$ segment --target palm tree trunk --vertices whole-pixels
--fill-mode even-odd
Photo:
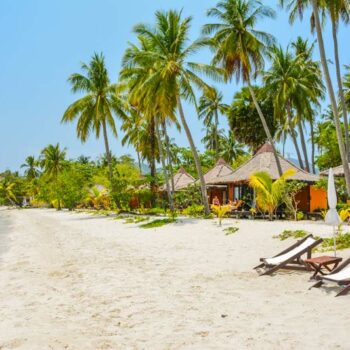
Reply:
[[[315,163],[315,148],[314,131],[314,126],[313,124],[314,120],[312,119],[310,120],[310,124],[311,142],[311,156],[312,170],[314,174],[316,174]]]
[[[318,11],[317,0],[312,0],[312,4],[314,16],[320,54],[323,71],[326,82],[329,95],[332,107],[339,149],[343,167],[344,169],[344,176],[346,181],[346,185],[348,194],[350,193],[350,174],[347,153],[344,145],[343,136],[340,123],[337,106],[337,103],[332,84],[328,68],[323,39],[321,25]]]
[[[218,123],[219,125],[218,116],[218,112],[219,111],[215,110],[215,133],[214,137],[215,141],[215,152],[217,157],[218,152],[219,152],[218,135]]]
[[[291,134],[292,140],[296,151],[299,164],[300,168],[304,169],[304,167],[302,159],[301,154],[298,143],[297,144],[297,139],[293,124],[293,118],[290,103],[288,103],[286,107],[287,109],[287,115],[289,127]]]
[[[301,121],[298,123],[298,127],[301,141],[302,149],[304,157],[304,163],[305,167],[304,169],[309,172],[310,172],[309,162],[308,157],[306,143],[305,139],[304,132]]]
[[[151,118],[150,125],[150,146],[151,150],[150,169],[151,179],[150,184],[152,195],[153,193],[152,200],[152,206],[156,205],[155,204],[155,201],[157,189],[156,178],[156,155],[155,150],[156,146],[155,127],[155,123],[154,118]]]
[[[175,187],[173,174],[172,159],[170,150],[170,146],[169,137],[167,132],[166,123],[164,120],[162,123],[162,127],[165,139],[166,148],[167,158],[169,169],[170,176],[171,182],[171,189],[172,195],[175,191]]]
[[[159,121],[157,117],[155,117],[155,127],[158,144],[159,152],[160,159],[162,164],[164,178],[168,197],[170,210],[174,212],[174,205],[170,187],[167,169],[166,170],[166,165],[164,157],[163,148],[161,137],[161,135],[159,131]]]
[[[111,183],[111,186],[114,186],[112,185],[113,179],[113,175],[112,160],[109,145],[107,131],[106,123],[104,119],[102,122],[103,130],[103,132],[105,147],[106,154],[108,166],[109,174],[109,179]]]
[[[138,163],[139,171],[140,171],[140,175],[142,175],[142,168],[140,154],[138,150],[136,150]]]
[[[271,144],[276,162],[277,167],[279,175],[280,176],[282,176],[282,170],[279,158],[269,129],[267,125],[266,120],[262,112],[258,102],[255,95],[254,91],[250,83],[250,81],[248,78],[248,87],[253,100],[253,102],[258,113],[261,121],[268,140],[269,140],[270,144]]]
[[[205,214],[209,215],[210,211],[208,201],[206,186],[199,158],[193,139],[184,114],[181,102],[181,99],[179,95],[177,95],[177,104],[182,124],[185,130],[186,135],[189,142],[190,146],[193,156],[196,168],[200,183],[202,196],[202,201],[204,206]]]
[[[344,132],[345,138],[345,145],[348,161],[349,163],[350,159],[350,155],[349,134],[349,129],[347,112],[347,108],[345,100],[342,82],[340,67],[339,53],[338,49],[337,30],[336,25],[334,21],[332,21],[332,31],[334,47],[334,51],[336,71],[338,87],[340,100],[342,108],[344,124],[345,134]]]

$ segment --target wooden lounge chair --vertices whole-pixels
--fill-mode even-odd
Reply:
[[[335,297],[345,295],[350,292],[350,258],[349,258],[332,271],[332,273],[324,276],[319,275],[315,277],[320,280],[310,288],[317,288],[321,287],[324,283],[325,282],[331,282],[336,283],[341,286],[343,286],[343,287],[340,291]]]
[[[311,258],[311,253],[313,248],[320,244],[324,240],[320,239],[316,240],[311,234],[298,241],[294,244],[285,250],[275,256],[271,258],[261,258],[260,260],[262,263],[253,269],[264,269],[260,276],[265,275],[269,275],[278,270],[282,268],[284,269],[305,270],[309,271],[310,267],[301,259],[302,255],[307,254],[307,258]]]

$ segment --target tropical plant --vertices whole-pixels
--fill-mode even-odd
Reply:
[[[14,205],[17,200],[17,199],[14,192],[16,184],[15,182],[12,182],[6,179],[5,179],[0,182],[0,203],[2,204],[6,204],[6,201]]]
[[[288,212],[293,216],[294,220],[298,221],[298,207],[300,202],[297,198],[297,194],[306,186],[306,183],[298,181],[288,181],[286,185],[286,192],[284,195],[284,202],[286,206],[287,212]]]
[[[36,178],[40,175],[40,172],[38,168],[39,162],[36,160],[34,156],[28,156],[25,161],[26,162],[21,165],[21,168],[25,168],[25,172],[24,173],[28,180],[32,180]]]
[[[266,140],[266,134],[263,128],[256,127],[260,121],[260,118],[257,111],[250,93],[248,87],[244,87],[234,95],[232,103],[228,111],[228,119],[229,125],[235,139],[235,140],[248,146],[254,150],[256,150],[264,144]],[[277,129],[277,123],[274,117],[274,111],[272,97],[271,95],[267,95],[264,89],[256,87],[253,87],[254,92],[260,107],[263,113],[266,117],[266,122],[273,138],[275,136]]]
[[[219,155],[227,162],[231,164],[238,159],[247,155],[247,153],[244,148],[243,144],[237,141],[232,131],[230,129],[227,135],[223,134],[220,138],[219,140],[220,146],[220,151]]]
[[[156,11],[156,26],[149,26],[142,24],[134,26],[134,32],[138,35],[139,46],[131,45],[124,55],[121,78],[129,81],[131,100],[135,99],[139,103],[145,108],[155,106],[158,114],[162,118],[174,116],[175,108],[178,110],[182,126],[185,131],[194,159],[201,186],[202,198],[206,213],[210,213],[207,199],[206,188],[198,155],[191,132],[187,123],[182,105],[182,98],[195,102],[194,86],[204,90],[208,87],[199,76],[195,74],[195,69],[213,75],[217,70],[209,66],[199,65],[188,61],[188,57],[196,51],[200,46],[199,42],[193,42],[186,47],[192,17],[182,18],[181,12],[173,11],[164,12]]]
[[[228,111],[228,106],[222,102],[224,96],[216,88],[212,87],[213,88],[206,89],[200,99],[198,108],[199,110],[199,118],[203,120],[204,124],[208,130],[212,131],[206,135],[212,135],[212,147],[210,148],[217,152],[218,152],[219,148],[219,138],[220,134],[219,125],[219,114],[224,114]]]
[[[223,218],[232,210],[232,207],[229,205],[214,205],[215,204],[211,205],[211,207],[212,210],[217,217],[219,226],[221,227]]]
[[[56,180],[60,172],[66,167],[67,163],[65,159],[66,155],[66,149],[60,149],[59,142],[55,145],[50,144],[42,150],[40,159],[40,163],[45,175],[50,178]]]
[[[117,130],[113,116],[113,112],[118,116],[124,116],[124,102],[122,93],[123,89],[123,85],[118,85],[110,84],[110,81],[103,54],[94,53],[89,64],[82,63],[81,68],[84,74],[76,73],[73,74],[67,79],[71,85],[73,94],[77,92],[86,94],[68,107],[62,118],[62,123],[72,122],[77,119],[77,136],[83,143],[87,140],[91,132],[95,133],[96,138],[100,138],[100,132],[102,128],[109,171],[109,178],[111,182],[113,175],[112,161],[107,132],[107,127],[109,127],[113,135],[117,136]]]
[[[323,38],[321,21],[319,13],[321,8],[322,11],[327,0],[323,1],[315,0],[280,0],[280,4],[290,10],[290,22],[293,23],[298,14],[301,19],[305,10],[311,4],[312,14],[312,21],[311,19],[312,29],[316,28],[318,46],[321,60],[322,68],[331,105],[336,132],[338,145],[344,172],[348,193],[350,193],[350,172],[346,147],[345,147],[339,114],[336,97],[332,83],[329,70],[326,52]]]
[[[271,8],[262,5],[260,1],[252,0],[221,0],[215,7],[208,10],[208,16],[216,18],[217,23],[206,24],[203,28],[203,35],[213,35],[202,42],[207,45],[215,52],[211,63],[215,66],[218,66],[224,70],[226,80],[230,80],[234,75],[237,81],[241,80],[247,85],[267,137],[273,149],[278,171],[282,176],[282,169],[280,163],[271,133],[264,115],[261,109],[252,86],[251,81],[264,67],[264,54],[266,54],[268,49],[274,42],[273,36],[255,28],[258,20],[264,18],[272,18],[276,15]]]
[[[95,209],[98,210],[102,209],[107,210],[111,208],[111,199],[107,190],[105,189],[101,189],[94,186],[89,191],[85,199],[85,202],[87,206],[91,206]]]
[[[249,184],[256,192],[256,202],[259,208],[260,209],[268,213],[270,221],[272,220],[275,212],[279,205],[283,202],[283,198],[286,192],[287,179],[295,174],[295,169],[289,169],[280,176],[277,180],[273,181],[270,175],[266,172],[257,172],[250,177]]]

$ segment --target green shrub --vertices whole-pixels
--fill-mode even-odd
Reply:
[[[155,207],[154,208],[146,209],[144,210],[144,214],[151,215],[164,215],[165,213],[165,212],[163,208]]]
[[[299,211],[297,213],[297,218],[296,216],[297,220],[298,221],[303,220],[304,216],[303,212]]]
[[[150,222],[143,224],[138,227],[142,228],[146,228],[144,229],[160,227],[168,224],[171,223],[175,222],[175,220],[168,218],[164,218],[166,219],[156,219]]]
[[[281,241],[285,240],[289,238],[294,238],[296,239],[305,237],[308,233],[306,231],[302,230],[284,230],[281,234],[274,236],[273,237],[273,238],[277,238],[281,240]]]
[[[235,233],[240,229],[237,227],[232,226],[232,227],[225,228],[223,231],[226,232],[226,235],[230,235]]]
[[[183,215],[191,217],[202,217],[204,214],[204,206],[202,205],[198,205],[194,204],[190,206],[189,206],[185,209],[182,211]]]
[[[338,234],[336,237],[336,248],[337,250],[341,250],[350,248],[350,233],[346,233],[342,234]],[[333,237],[331,238],[324,238],[322,243],[321,246],[321,251],[330,251],[334,249],[334,241]]]

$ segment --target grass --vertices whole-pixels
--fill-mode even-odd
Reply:
[[[230,235],[235,233],[240,229],[237,227],[232,226],[232,227],[225,228],[223,231],[226,232],[226,235]]]
[[[141,228],[147,229],[152,228],[160,227],[166,225],[170,223],[173,223],[177,221],[175,220],[170,218],[166,218],[164,219],[157,219],[147,223],[145,223],[139,226]]]
[[[277,238],[281,240],[281,241],[285,240],[289,238],[296,238],[294,239],[302,238],[308,235],[308,234],[306,231],[302,230],[284,230],[283,232],[278,235],[273,236],[273,238]]]

